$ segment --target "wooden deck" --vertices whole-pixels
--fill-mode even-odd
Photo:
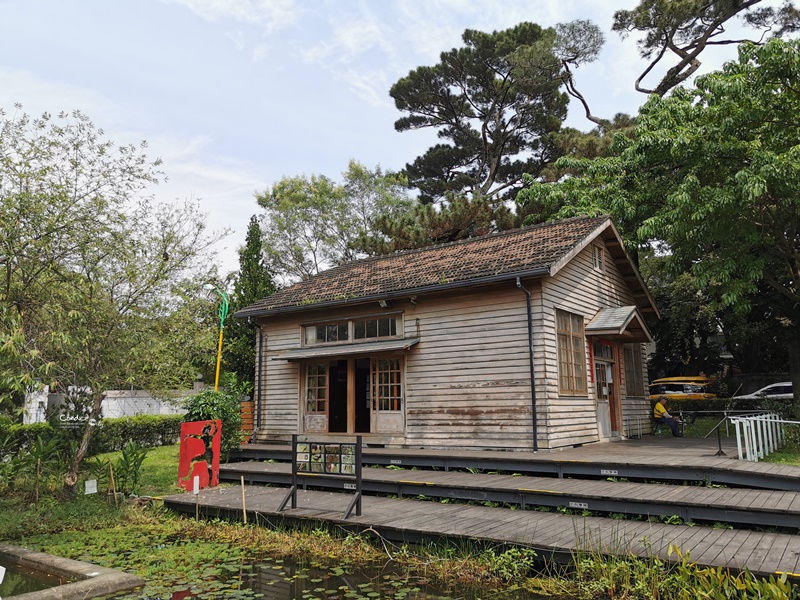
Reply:
[[[735,440],[722,438],[722,449],[726,456],[717,456],[718,448],[717,439],[644,437],[611,443],[594,444],[554,451],[529,452],[475,451],[454,451],[430,449],[364,448],[363,459],[365,465],[392,465],[406,468],[471,469],[497,470],[538,476],[606,478],[610,477],[730,485],[773,490],[800,491],[800,467],[737,460]],[[240,448],[239,458],[245,460],[266,460],[289,461],[290,445],[274,445],[250,444]]]
[[[599,552],[616,555],[656,556],[669,561],[669,547],[677,548],[699,565],[746,569],[761,575],[786,573],[799,578],[800,569],[800,536],[790,533],[771,533],[753,530],[752,526],[800,528],[800,467],[738,461],[731,440],[723,440],[724,456],[717,456],[717,440],[647,438],[608,444],[599,444],[554,452],[451,452],[447,450],[364,448],[364,465],[393,465],[396,469],[364,469],[364,490],[399,495],[484,500],[524,506],[559,506],[601,514],[676,515],[706,524],[692,526],[536,511],[365,495],[362,515],[343,520],[343,514],[352,497],[338,478],[325,476],[303,477],[301,483],[316,488],[298,491],[298,509],[276,511],[286,493],[288,483],[289,463],[243,462],[224,465],[221,475],[229,481],[268,484],[245,486],[248,521],[271,525],[324,521],[358,532],[363,531],[399,542],[416,542],[432,539],[460,538],[496,543],[519,543],[535,548],[541,554],[565,561],[577,551]],[[164,498],[166,507],[191,514],[242,519],[241,486],[202,491],[197,500],[191,493]],[[248,445],[241,456],[288,462],[291,448],[279,445]],[[736,523],[748,528],[733,530],[710,527],[713,522]],[[506,475],[457,471],[466,468],[503,471]],[[702,486],[714,482],[731,487]]]
[[[781,527],[800,527],[800,493],[776,490],[715,488],[695,485],[653,484],[600,480],[502,475],[449,471],[366,468],[363,472],[363,489],[368,493],[389,494],[404,497],[423,495],[435,498],[487,501],[527,507],[532,506],[561,507],[605,513],[648,517],[677,515],[685,522],[723,522],[748,526]],[[222,465],[219,480],[238,484],[243,476],[247,484],[291,485],[291,465],[287,463],[269,463],[249,461]],[[344,480],[340,477],[321,474],[304,474],[300,482],[304,487],[343,490]]]
[[[350,494],[300,490],[298,494],[298,507],[278,514],[277,509],[286,493],[286,489],[246,485],[245,503],[249,522],[272,526],[282,523],[313,522],[323,521],[356,532],[366,532],[399,542],[418,542],[424,540],[449,538],[478,540],[496,544],[515,543],[535,548],[541,555],[564,559],[578,552],[595,552],[614,555],[656,556],[665,560],[676,560],[676,554],[670,555],[670,547],[677,548],[698,564],[748,570],[759,575],[786,573],[799,578],[800,536],[787,534],[729,530],[579,516],[478,506],[368,496],[364,498],[362,515],[343,520],[342,515],[351,498]],[[239,486],[201,491],[197,500],[189,493],[165,498],[165,506],[192,515],[197,508],[202,516],[242,519],[242,494]]]

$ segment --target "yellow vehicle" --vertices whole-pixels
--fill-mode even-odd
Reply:
[[[656,400],[661,396],[665,396],[671,400],[700,400],[716,398],[716,381],[704,376],[683,376],[679,377],[669,377],[657,379],[652,381],[649,386],[650,400]]]

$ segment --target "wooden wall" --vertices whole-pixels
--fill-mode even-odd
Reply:
[[[300,373],[298,363],[271,359],[286,350],[297,348],[301,342],[300,326],[298,319],[272,319],[260,322],[263,339],[261,344],[263,355],[260,360],[256,357],[258,370],[260,361],[261,389],[260,425],[256,440],[261,442],[273,440],[289,440],[292,434],[297,433],[300,422],[299,413]]]
[[[547,439],[548,447],[555,448],[600,441],[597,420],[597,403],[590,363],[590,349],[591,337],[586,339],[585,349],[588,395],[575,397],[560,395],[558,389],[558,363],[556,331],[556,308],[584,316],[586,325],[601,308],[635,305],[635,301],[614,262],[607,258],[604,273],[594,270],[590,246],[579,253],[553,277],[542,280],[542,303],[538,317],[540,321],[537,354],[537,367],[540,359],[543,364],[542,377],[537,373],[537,383],[543,388],[541,396],[546,398]],[[614,372],[621,399],[623,421],[629,413],[641,412],[642,399],[626,399],[621,345],[614,344],[616,363]]]
[[[406,312],[406,337],[418,335],[421,341],[406,357],[406,387],[407,407],[406,438],[408,446],[521,449],[533,449],[526,301],[526,297],[512,281],[499,287],[478,289],[464,294],[420,298],[416,306]],[[538,282],[528,284],[538,293]]]
[[[407,351],[404,363],[406,435],[383,436],[371,435],[367,441],[411,447],[529,450],[533,449],[532,412],[529,373],[526,296],[511,280],[494,286],[423,296],[393,303],[391,313],[402,309],[405,338],[419,338],[420,342]],[[556,308],[583,315],[586,324],[601,308],[635,304],[614,262],[608,258],[604,274],[593,270],[590,246],[579,252],[555,277],[522,281],[532,295],[539,449],[557,448],[598,441],[597,407],[590,369],[589,339],[585,347],[588,395],[580,397],[559,396],[555,314]],[[311,310],[299,316],[272,317],[261,322],[265,337],[263,341],[261,426],[257,440],[286,440],[300,428],[300,367],[297,363],[270,359],[284,351],[301,346],[301,322],[378,313],[377,303],[324,312]],[[625,423],[637,416],[646,417],[649,406],[646,398],[626,398],[622,346],[616,345],[618,360],[615,371]]]

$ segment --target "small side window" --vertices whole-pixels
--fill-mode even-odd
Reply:
[[[604,272],[605,268],[605,251],[602,245],[596,244],[592,244],[592,257],[593,265],[594,269],[600,272]]]

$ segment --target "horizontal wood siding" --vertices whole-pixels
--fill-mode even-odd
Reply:
[[[408,446],[519,449],[530,449],[532,445],[532,423],[527,326],[526,297],[511,281],[501,286],[442,296],[420,298],[405,314],[406,337],[420,336],[420,343],[409,351],[406,360],[406,437]]]
[[[592,261],[592,249],[590,245],[581,251],[553,277],[542,280],[542,301],[537,319],[541,326],[537,336],[542,348],[536,354],[541,356],[544,374],[541,380],[537,372],[537,381],[542,388],[542,401],[545,406],[547,416],[546,443],[549,449],[600,441],[597,419],[597,407],[590,360],[589,339],[585,345],[585,365],[587,377],[587,395],[579,397],[565,396],[559,394],[557,338],[555,317],[557,308],[583,316],[586,325],[601,308],[635,305],[635,301],[616,266],[607,252],[604,273],[595,270]],[[623,376],[617,383],[622,399],[623,420],[630,405],[624,400],[624,375],[617,360],[615,368],[615,377]]]
[[[271,359],[285,350],[296,348],[300,345],[300,326],[297,320],[281,320],[273,319],[262,323],[263,339],[263,354],[261,367],[262,379],[262,401],[260,409],[261,425],[257,437],[258,441],[289,440],[291,435],[298,432],[299,416],[299,367],[297,363]]]

